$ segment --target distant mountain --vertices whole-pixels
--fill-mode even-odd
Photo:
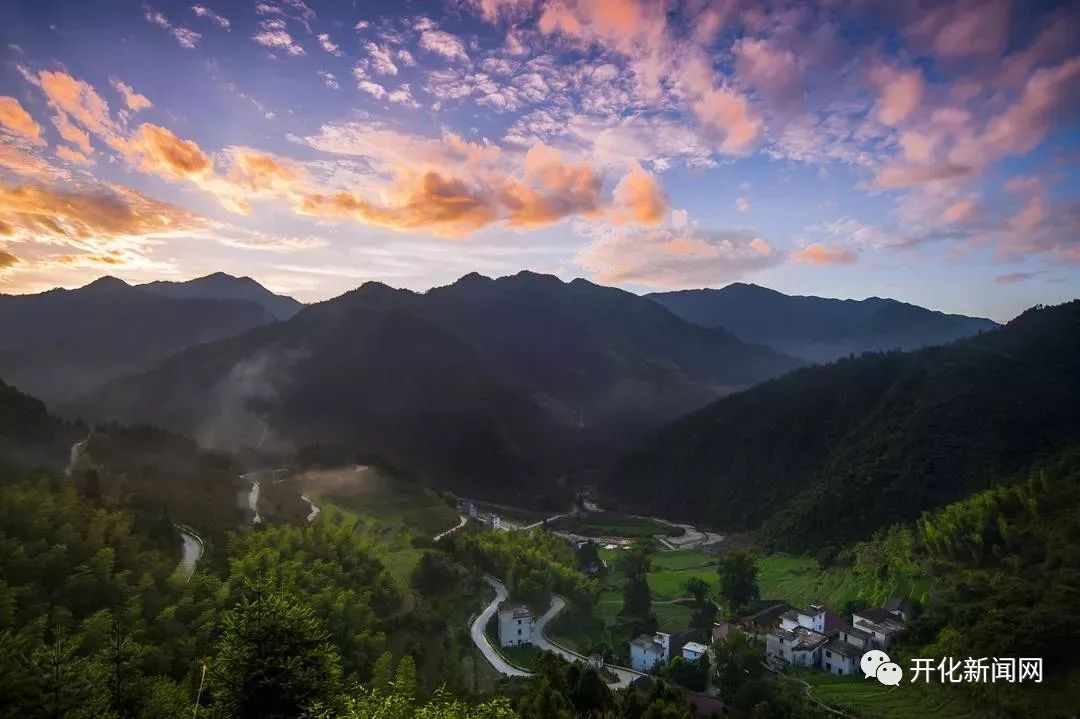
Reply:
[[[213,274],[183,282],[158,281],[140,285],[140,288],[167,297],[186,299],[223,299],[246,300],[261,306],[277,319],[289,319],[303,308],[303,304],[293,298],[273,293],[249,277],[238,277],[219,272]]]
[[[647,295],[687,321],[707,327],[724,327],[744,341],[763,344],[785,353],[815,362],[824,362],[869,351],[900,349],[907,350],[946,343],[998,327],[993,320],[941,313],[894,300],[874,297],[863,300],[842,300],[808,296],[791,296],[752,284],[736,283],[720,289],[703,289],[658,293]]]
[[[921,511],[952,501],[1011,476],[1032,462],[1080,442],[1080,300],[1063,305],[1030,310],[1004,327],[947,345],[908,353],[875,354],[804,369],[725,398],[671,424],[622,459],[604,483],[606,496],[625,507],[669,517],[696,520],[731,530],[759,529],[776,544],[798,550],[867,536],[886,523],[915,519]]]
[[[34,295],[0,295],[0,376],[23,390],[50,402],[66,402],[118,376],[146,370],[180,349],[229,336],[276,320],[270,312],[251,301],[235,299],[175,299],[129,285],[117,278],[105,277],[76,290],[57,289]]]
[[[522,497],[545,493],[550,478],[602,465],[649,430],[716,397],[796,367],[800,362],[763,347],[746,345],[727,332],[687,324],[657,304],[633,294],[579,280],[566,284],[554,277],[523,273],[495,280],[472,274],[449,286],[419,294],[372,283],[330,301],[309,306],[287,322],[254,329],[242,335],[184,351],[148,373],[110,383],[79,406],[97,415],[144,420],[191,433],[211,445],[251,446],[293,443],[335,443],[373,454],[464,491]]]

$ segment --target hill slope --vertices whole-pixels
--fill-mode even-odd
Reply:
[[[213,274],[183,282],[158,281],[140,285],[140,288],[163,296],[184,299],[222,299],[247,300],[260,306],[277,319],[289,319],[303,308],[303,304],[290,297],[273,293],[249,277],[237,277],[219,272]]]
[[[651,294],[647,296],[686,320],[706,327],[724,327],[745,341],[767,345],[788,354],[817,362],[824,362],[869,351],[908,350],[946,343],[997,327],[997,323],[987,319],[947,314],[890,299],[841,300],[808,296],[790,296],[757,285],[736,283],[720,289],[702,289]]]
[[[98,415],[150,421],[194,434],[207,443],[226,446],[256,446],[267,443],[334,443],[375,454],[462,490],[486,494],[544,494],[545,480],[579,470],[600,467],[640,434],[719,395],[798,366],[796,361],[764,348],[745,345],[728,333],[687,324],[649,300],[582,281],[566,284],[553,277],[525,273],[497,280],[471,275],[452,285],[420,294],[371,283],[336,299],[308,307],[292,319],[179,354],[151,372],[112,383],[79,405]]]
[[[168,356],[188,346],[225,337],[275,320],[270,313],[250,301],[234,299],[175,299],[148,292],[108,276],[76,290],[58,289],[34,295],[0,295],[0,376],[25,391],[52,402],[68,401],[115,377],[147,369]]]
[[[690,518],[731,529],[752,529],[763,525],[769,537],[784,546],[799,548],[866,536],[885,523],[915,518],[921,511],[951,501],[1009,476],[1044,455],[1080,441],[1080,300],[1060,306],[1030,310],[1003,328],[945,346],[908,353],[875,354],[801,370],[717,402],[666,427],[634,453],[624,457],[605,483],[607,494],[624,505],[669,516]]]

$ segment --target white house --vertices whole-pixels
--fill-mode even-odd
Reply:
[[[494,514],[490,516],[489,522],[492,529],[497,530],[501,528],[501,520],[499,516]]]
[[[860,673],[860,660],[865,650],[841,640],[833,640],[823,647],[821,659],[821,667],[827,672],[845,676]]]
[[[504,601],[498,607],[498,631],[500,645],[504,647],[531,644],[534,624],[534,618],[532,612],[525,605]]]
[[[904,627],[903,621],[898,617],[885,609],[877,608],[868,608],[852,613],[852,626],[870,635],[868,648],[883,649],[888,649],[896,642]]]
[[[701,658],[707,651],[707,646],[697,642],[688,642],[682,646],[682,657],[687,660],[695,661]]]
[[[829,636],[798,625],[793,631],[781,627],[775,628],[766,635],[766,660],[775,664],[808,667],[820,666],[822,649],[829,641]]]
[[[656,665],[669,659],[670,653],[670,634],[658,632],[652,636],[644,634],[630,642],[630,664],[633,669],[643,672],[651,671]]]

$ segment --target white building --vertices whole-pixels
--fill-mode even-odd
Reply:
[[[491,528],[497,530],[501,528],[501,520],[499,516],[494,514],[490,516],[489,521]]]
[[[766,636],[766,660],[774,664],[807,667],[820,666],[822,649],[829,641],[829,636],[798,625],[792,630],[777,627]]]
[[[852,613],[852,626],[870,635],[868,648],[887,649],[893,646],[904,629],[904,623],[900,618],[885,609],[877,608],[868,608]]]
[[[632,668],[638,671],[645,672],[651,671],[656,665],[669,659],[670,653],[670,634],[658,632],[652,636],[644,634],[630,642],[630,663]]]
[[[707,651],[707,646],[697,642],[688,642],[682,646],[682,657],[687,660],[695,661],[701,658]]]
[[[498,633],[500,645],[503,647],[524,645],[532,643],[534,620],[532,612],[525,605],[504,601],[498,607]]]
[[[834,640],[826,644],[822,652],[821,661],[821,666],[826,672],[846,676],[860,673],[860,660],[865,650],[841,640]]]

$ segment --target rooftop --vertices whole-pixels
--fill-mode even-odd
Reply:
[[[837,640],[833,640],[826,645],[825,649],[832,652],[839,654],[846,657],[858,658],[863,654],[863,650],[853,645],[843,641]]]
[[[780,629],[774,629],[769,633],[792,643],[793,650],[798,651],[811,651],[828,642],[829,638],[824,634],[800,626],[791,631]]]
[[[779,602],[755,614],[745,618],[745,621],[760,625],[770,625],[777,622],[783,613],[794,608],[785,602]]]
[[[703,644],[696,642],[688,642],[681,648],[685,651],[689,650],[689,651],[701,654],[704,654],[707,650],[707,646]]]
[[[857,617],[868,620],[874,623],[880,623],[891,622],[900,623],[901,620],[889,611],[883,608],[872,607],[853,612],[853,617]]]
[[[865,640],[871,637],[871,633],[864,630],[848,625],[841,627],[841,631],[849,635]]]
[[[860,628],[870,633],[878,633],[884,635],[889,635],[898,633],[903,630],[902,624],[895,622],[880,623],[863,620],[858,620],[855,625],[856,628]]]
[[[517,619],[532,618],[532,611],[526,605],[506,600],[499,604],[498,611],[500,617],[510,614],[513,618]]]
[[[663,651],[663,646],[661,642],[657,640],[655,636],[644,634],[630,641],[631,645],[635,645],[641,647],[647,651],[655,650],[658,651]]]

